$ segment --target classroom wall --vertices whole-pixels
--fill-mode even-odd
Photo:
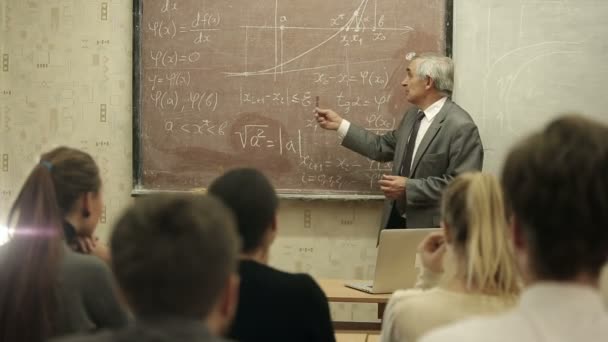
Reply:
[[[0,218],[3,222],[10,204],[28,173],[42,152],[59,145],[68,145],[88,151],[98,162],[102,171],[106,205],[98,233],[105,238],[121,210],[131,202],[131,48],[132,29],[130,0],[43,0],[4,0],[0,5],[0,115]],[[371,278],[373,273],[377,227],[380,218],[381,202],[344,202],[282,201],[279,218],[280,234],[271,254],[271,264],[285,270],[307,272],[320,277]],[[341,305],[331,307],[336,319],[366,320],[375,317],[375,307],[371,305]]]
[[[26,1],[6,0],[0,4],[0,57],[8,56],[8,63],[0,69],[0,222],[4,222],[8,210],[28,172],[37,161],[41,153],[59,145],[68,145],[82,149],[92,154],[99,164],[104,182],[105,208],[98,231],[103,238],[108,236],[112,223],[130,201],[132,162],[131,126],[132,5],[130,0],[87,1],[45,0]],[[373,275],[376,235],[381,206],[381,202],[312,202],[288,201],[281,203],[279,238],[273,248],[271,263],[285,270],[307,272],[323,277],[369,278]],[[347,304],[333,306],[333,313],[339,319],[374,319],[376,311],[373,305],[356,305],[354,310]]]

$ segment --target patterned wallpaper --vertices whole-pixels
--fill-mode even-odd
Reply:
[[[131,140],[132,4],[130,0],[0,0],[0,57],[2,61],[0,72],[0,220],[4,221],[9,208],[27,174],[37,161],[41,153],[59,145],[70,145],[91,153],[101,167],[106,207],[97,232],[106,239],[112,224],[120,213],[131,201]],[[369,278],[373,275],[376,231],[380,213],[380,203],[327,203],[290,201],[282,203],[280,215],[280,236],[273,248],[271,263],[284,270],[309,272],[320,277]],[[337,305],[332,309],[338,319],[375,317],[375,306],[357,305],[353,311],[350,305]]]
[[[0,43],[2,61],[0,99],[0,152],[2,160],[0,187],[0,211],[4,216],[25,177],[41,153],[59,145],[68,145],[82,149],[92,154],[100,165],[106,195],[106,206],[100,227],[102,232],[106,232],[109,223],[129,201],[131,165],[131,118],[130,114],[131,72],[131,1],[30,1],[4,0],[0,9]]]
[[[98,232],[104,239],[121,210],[131,202],[131,101],[132,5],[130,0],[0,0],[0,220],[4,221],[8,209],[28,172],[37,161],[41,153],[59,145],[70,145],[87,151],[93,155],[101,167],[106,205]],[[326,202],[284,201],[281,205],[279,220],[280,232],[271,257],[272,264],[284,270],[310,272],[315,276],[364,279],[372,278],[376,253],[375,241],[381,206],[380,202]],[[336,319],[368,320],[375,317],[375,306],[362,304],[356,305],[332,305],[332,312]]]

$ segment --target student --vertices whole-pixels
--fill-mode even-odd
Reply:
[[[462,341],[519,341],[546,341],[599,342],[608,340],[608,313],[604,307],[598,288],[599,274],[608,257],[608,125],[578,116],[558,118],[540,132],[533,134],[510,151],[503,169],[502,178],[507,206],[511,210],[510,221],[513,242],[526,287],[516,308],[497,317],[473,319],[440,329],[423,338],[423,342]]]
[[[152,195],[136,201],[118,221],[111,238],[111,261],[113,270],[120,287],[136,316],[135,322],[126,328],[116,331],[108,331],[92,336],[78,336],[62,340],[68,342],[108,342],[112,341],[165,342],[200,342],[225,341],[217,336],[224,332],[235,312],[238,289],[238,276],[236,272],[239,242],[232,214],[220,201],[209,196],[161,195]]]
[[[278,205],[278,199],[273,188],[267,179],[259,172],[253,169],[237,169],[228,172],[214,181],[209,188],[209,192],[223,200],[234,212],[237,219],[239,232],[243,241],[239,271],[241,278],[240,300],[235,320],[228,336],[242,342],[255,341],[335,341],[327,299],[324,293],[310,275],[285,273],[268,266],[268,253],[277,233],[277,224],[276,213]]]
[[[59,147],[43,155],[24,183],[9,213],[9,226],[15,230],[11,240],[0,248],[0,341],[31,342],[43,341],[50,337],[70,333],[91,331],[102,328],[116,328],[126,325],[127,317],[117,300],[114,293],[111,273],[105,263],[95,256],[76,253],[69,247],[62,227],[75,230],[69,233],[92,236],[102,211],[103,201],[99,170],[91,156],[81,151],[65,147]]]
[[[477,172],[463,174],[454,179],[447,187],[443,195],[441,208],[443,232],[429,235],[421,244],[419,248],[423,269],[416,289],[396,291],[387,304],[382,329],[382,341],[415,341],[421,336],[434,328],[478,314],[489,314],[503,311],[514,305],[519,291],[517,270],[509,244],[500,185],[492,175]],[[443,259],[446,259],[446,272],[440,285],[427,290],[421,290],[435,285],[443,268]]]

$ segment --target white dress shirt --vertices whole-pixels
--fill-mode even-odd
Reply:
[[[450,325],[433,331],[423,337],[419,342],[457,342],[461,341],[474,342],[579,342],[608,342],[608,313],[602,302],[599,291],[591,287],[565,283],[547,282],[537,284],[525,290],[517,307],[510,312],[491,318],[477,318]]]
[[[415,156],[418,148],[424,136],[428,130],[434,119],[443,107],[446,101],[447,101],[447,97],[443,97],[429,106],[425,109],[423,111],[425,115],[420,124],[413,152],[413,156]],[[340,141],[346,136],[350,127],[350,121],[343,119],[338,129],[338,134]],[[413,164],[414,158],[412,158],[412,165],[410,165],[410,169]]]

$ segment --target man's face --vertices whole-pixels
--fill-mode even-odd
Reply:
[[[401,85],[405,88],[406,98],[409,102],[417,106],[423,98],[426,93],[428,89],[427,85],[428,77],[420,78],[416,73],[418,66],[419,60],[415,60],[411,62],[406,70],[406,76]]]

